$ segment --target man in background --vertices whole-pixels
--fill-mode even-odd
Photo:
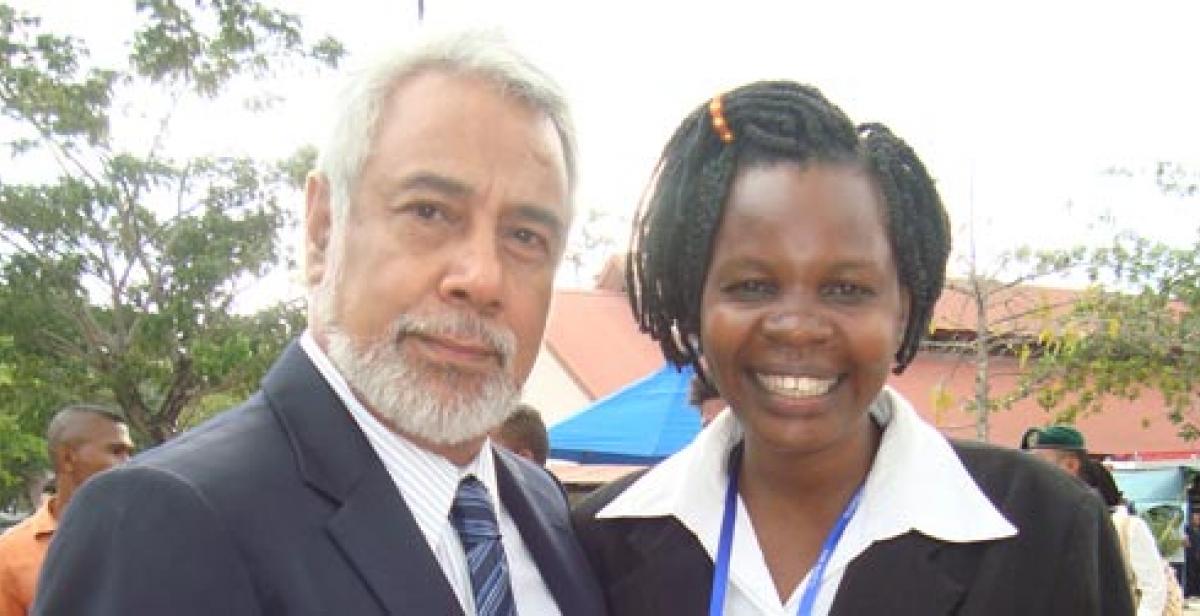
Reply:
[[[1119,491],[1109,472],[1099,463],[1089,459],[1083,435],[1071,426],[1060,425],[1041,429],[1023,439],[1032,453],[1058,467],[1093,488],[1110,509],[1112,521],[1116,530],[1127,570],[1130,574],[1131,591],[1137,604],[1137,616],[1161,616],[1167,600],[1167,570],[1148,525],[1139,517],[1131,514],[1121,501]]]
[[[1185,548],[1186,596],[1190,598],[1200,596],[1200,511],[1194,509],[1190,514],[1185,537],[1187,542]]]
[[[121,417],[109,410],[98,406],[80,404],[66,407],[57,412],[49,423],[46,436],[49,457],[55,472],[57,487],[56,494],[45,499],[32,515],[0,535],[0,616],[25,616],[32,606],[38,574],[57,525],[57,521],[79,487],[93,475],[128,460],[134,448],[127,426]]]
[[[549,453],[549,441],[547,429],[538,411],[530,405],[522,403],[517,405],[514,411],[504,423],[490,434],[493,440],[513,452],[541,466],[545,466]]]

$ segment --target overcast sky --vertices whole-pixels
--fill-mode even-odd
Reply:
[[[906,1],[776,2],[749,0],[730,2],[425,0],[427,25],[498,25],[562,82],[574,107],[581,142],[581,207],[606,211],[621,221],[630,215],[666,137],[689,110],[718,91],[762,78],[789,78],[816,85],[856,121],[882,121],[910,142],[936,176],[956,229],[956,248],[968,246],[972,220],[981,253],[988,254],[1025,244],[1059,248],[1083,239],[1098,218],[1108,215],[1115,225],[1178,244],[1194,242],[1200,223],[1200,201],[1159,198],[1150,181],[1101,173],[1112,166],[1148,172],[1157,160],[1178,161],[1200,170],[1199,2],[1154,0],[1131,2],[1008,1],[1003,3]],[[236,103],[198,110],[194,120],[177,129],[174,142],[183,149],[282,155],[321,136],[321,112],[336,90],[335,78],[307,76],[279,86],[288,103],[254,120],[239,119]],[[296,0],[277,4],[303,15],[310,33],[338,36],[350,49],[349,67],[416,32],[416,0]],[[51,13],[56,23],[90,31],[95,38],[129,31],[119,23],[130,17],[124,1],[27,0],[18,4]],[[627,240],[624,225],[611,230],[621,244]],[[1101,226],[1091,237],[1111,235],[1113,226]]]

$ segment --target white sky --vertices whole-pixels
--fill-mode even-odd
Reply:
[[[972,215],[981,254],[1022,246],[1061,247],[1111,234],[1113,225],[1176,244],[1194,242],[1200,225],[1200,199],[1163,199],[1148,181],[1100,175],[1113,165],[1148,170],[1155,160],[1180,161],[1200,170],[1200,82],[1197,73],[1200,3],[1193,0],[945,2],[927,0],[814,2],[712,1],[426,0],[426,24],[483,24],[500,26],[563,84],[573,105],[581,139],[581,208],[604,210],[623,223],[611,231],[620,246],[627,240],[624,219],[631,214],[664,141],[684,114],[714,93],[759,78],[789,78],[816,85],[857,121],[882,121],[912,144],[938,180],[956,231],[956,248],[969,245]],[[287,103],[264,115],[248,119],[234,100],[197,110],[175,131],[173,144],[186,150],[284,156],[301,144],[320,140],[322,109],[331,102],[337,81],[329,76],[306,76],[281,85]],[[279,0],[278,5],[301,14],[311,34],[332,34],[348,45],[350,66],[412,35],[417,29],[415,0]],[[123,35],[131,1],[27,0],[18,4],[48,15],[48,21],[98,37]],[[1112,225],[1086,231],[1102,214],[1113,218]]]

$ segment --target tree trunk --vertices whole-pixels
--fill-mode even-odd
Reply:
[[[972,284],[975,298],[976,316],[976,338],[974,347],[976,368],[975,375],[975,398],[977,439],[983,442],[989,442],[989,419],[990,405],[989,400],[990,334],[988,330],[987,307],[987,293],[982,287],[978,278],[972,276]]]

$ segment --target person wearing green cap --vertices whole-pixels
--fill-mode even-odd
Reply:
[[[1034,454],[1052,464],[1061,468],[1074,477],[1081,478],[1081,473],[1088,461],[1085,442],[1081,433],[1073,427],[1064,425],[1057,425],[1040,429],[1031,437],[1027,431],[1028,447]]]
[[[1158,616],[1164,613],[1168,592],[1165,567],[1150,529],[1140,517],[1130,514],[1121,501],[1120,494],[1111,475],[1103,465],[1089,458],[1083,434],[1072,426],[1057,425],[1028,431],[1023,441],[1033,454],[1054,465],[1094,489],[1110,510],[1113,524],[1120,541],[1122,555],[1137,608],[1136,616]]]

